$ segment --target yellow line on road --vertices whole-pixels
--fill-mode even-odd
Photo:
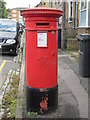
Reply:
[[[1,72],[3,68],[6,63],[6,60],[4,60],[1,65],[0,68],[0,72]]]

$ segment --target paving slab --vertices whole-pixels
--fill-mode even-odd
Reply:
[[[61,52],[62,56],[59,55],[58,61],[59,59],[58,66],[58,97],[58,108],[54,111],[50,113],[43,115],[33,115],[29,116],[27,115],[26,106],[26,83],[24,78],[21,85],[20,83],[19,89],[20,89],[24,92],[22,92],[23,96],[20,91],[19,95],[20,95],[18,99],[19,101],[20,102],[20,99],[22,103],[23,101],[23,108],[21,112],[21,108],[19,103],[18,105],[17,103],[17,112],[18,116],[16,118],[20,117],[24,119],[29,118],[57,118],[55,119],[60,118],[88,118],[88,95],[87,93],[81,84],[79,79],[76,74],[70,66],[69,66],[72,62],[72,60],[67,60],[69,57],[65,52],[61,51],[59,51],[59,53]],[[24,70],[23,66],[24,66],[23,64],[22,69],[23,70]],[[24,74],[23,71],[22,73]],[[23,89],[20,88],[22,88],[23,86]],[[67,61],[64,61],[65,60]],[[25,62],[24,63],[25,65]],[[22,79],[22,76],[21,77]],[[22,100],[21,98],[22,97]]]
[[[79,73],[79,64],[76,60],[75,58],[68,56],[70,57],[60,57],[60,61],[62,61],[68,65],[74,72],[80,80],[81,85],[82,85],[87,92],[88,92],[88,87],[90,84],[88,84],[88,81],[90,78],[86,77],[88,78],[80,76]]]
[[[65,69],[64,65],[65,66],[69,66],[63,62],[61,62],[60,67],[60,75],[61,79],[63,79],[67,85],[68,87],[72,92],[76,99],[78,103],[78,107],[81,119],[82,118],[88,118],[88,94],[87,93],[80,83],[80,81],[76,75],[72,70],[73,69]],[[61,65],[62,63],[63,65],[64,66]]]
[[[26,110],[26,98],[24,98],[24,103],[25,101],[24,105],[23,116],[22,114],[23,118],[23,119],[30,118],[30,119],[33,118],[38,118],[36,119],[40,118],[44,119],[42,118],[57,118],[55,119],[60,118],[80,118],[79,113],[78,106],[77,108],[78,104],[76,99],[73,95],[72,92],[68,90],[70,92],[66,93],[65,92],[63,93],[58,93],[58,108],[54,111],[50,112],[52,113],[37,115],[31,115],[30,117],[26,114],[28,114]],[[26,92],[25,89],[24,87],[24,92]],[[25,96],[25,93],[24,94]],[[53,101],[53,98],[52,99]]]
[[[78,103],[75,97],[72,92],[67,85],[63,79],[60,75],[59,73],[58,78],[58,108],[54,111],[52,111],[52,112],[48,114],[36,115],[32,115],[29,117],[27,112],[26,109],[26,86],[25,81],[23,78],[22,80],[23,84],[20,84],[21,86],[19,86],[20,92],[19,90],[19,102],[18,102],[19,104],[17,104],[18,110],[15,111],[17,111],[16,118],[20,118],[21,115],[21,118],[25,119],[28,118],[80,118],[78,107]],[[64,67],[62,68],[66,70],[70,69],[69,70],[71,69],[65,64],[58,64],[59,69],[60,68],[59,70],[61,70],[61,66]],[[21,109],[19,109],[23,107],[20,107],[20,100],[21,102],[23,101],[24,108],[22,111],[22,117],[21,114]],[[24,92],[22,92],[23,94],[23,100],[22,99],[21,101],[21,96],[22,96],[20,91],[22,91]],[[24,86],[23,90],[22,90],[22,85]],[[23,66],[22,69],[23,71]],[[22,78],[22,76],[20,77]],[[53,101],[53,98],[52,99]]]

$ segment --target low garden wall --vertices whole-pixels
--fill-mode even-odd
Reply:
[[[78,40],[75,38],[69,38],[67,39],[66,40],[66,48],[70,50],[78,50]]]

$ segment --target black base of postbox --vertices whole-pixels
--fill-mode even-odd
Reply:
[[[29,87],[26,88],[26,106],[27,112],[30,111],[32,112],[45,113],[51,112],[57,108],[58,104],[58,84],[56,87],[48,89],[36,89]]]

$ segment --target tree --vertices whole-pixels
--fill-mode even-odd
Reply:
[[[6,18],[7,16],[6,4],[7,3],[3,1],[5,0],[0,0],[0,18]]]

